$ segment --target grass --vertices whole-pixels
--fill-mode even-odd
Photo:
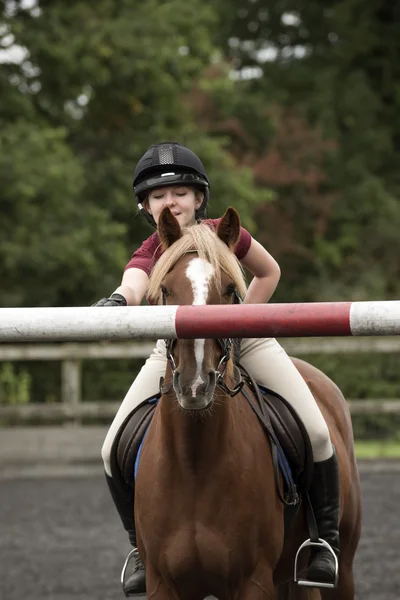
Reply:
[[[393,441],[387,440],[383,441],[375,440],[369,441],[355,441],[355,451],[357,459],[400,459],[400,441]]]

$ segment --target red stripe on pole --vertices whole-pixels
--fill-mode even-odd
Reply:
[[[350,321],[350,309],[352,302],[328,302],[324,303],[262,304],[186,306],[178,306],[175,324],[178,338],[238,337],[240,338],[267,337],[328,336],[351,336]]]

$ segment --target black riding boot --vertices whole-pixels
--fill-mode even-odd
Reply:
[[[139,594],[145,594],[146,590],[146,586],[145,569],[142,561],[140,558],[136,545],[136,535],[134,519],[134,512],[133,497],[123,493],[111,477],[105,474],[107,483],[112,497],[124,527],[128,533],[130,542],[133,547],[126,560],[121,575],[121,581],[124,593],[126,597],[133,596]],[[125,580],[125,572],[129,569],[130,573]]]
[[[320,538],[329,544],[337,558],[339,554],[339,508],[340,492],[338,463],[335,448],[333,448],[333,455],[325,461],[314,463],[314,473],[309,492],[311,502],[314,512]],[[308,580],[318,583],[335,585],[337,571],[335,557],[327,547],[312,547],[307,576]]]

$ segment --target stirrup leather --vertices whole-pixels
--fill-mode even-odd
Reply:
[[[329,543],[322,539],[318,537],[318,541],[311,541],[311,539],[306,540],[299,548],[296,554],[294,565],[294,582],[301,586],[307,587],[328,588],[336,588],[338,584],[339,569],[338,560],[336,555],[333,549]],[[330,551],[334,558],[335,568],[335,575],[333,583],[322,582],[318,582],[302,578],[298,579],[297,568],[298,557],[301,551],[306,547],[315,547],[325,548]]]

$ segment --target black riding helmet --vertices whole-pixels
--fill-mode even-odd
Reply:
[[[183,185],[193,187],[202,191],[204,195],[203,202],[195,214],[197,220],[204,219],[209,196],[209,181],[203,164],[196,154],[186,147],[176,142],[163,142],[151,146],[137,163],[134,173],[133,189],[140,211],[152,225],[156,226],[154,219],[144,208],[142,204],[152,189],[175,185]]]

